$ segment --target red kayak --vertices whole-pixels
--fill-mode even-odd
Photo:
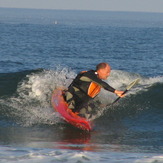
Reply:
[[[68,104],[66,102],[63,97],[63,91],[60,89],[55,89],[52,95],[51,101],[52,105],[55,110],[55,111],[59,112],[62,118],[70,124],[74,126],[83,130],[90,131],[92,128],[90,123],[91,122],[86,119],[77,115],[76,113],[72,112],[72,110],[68,108]]]

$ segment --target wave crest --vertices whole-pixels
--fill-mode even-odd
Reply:
[[[19,125],[26,126],[46,124],[51,125],[57,124],[61,122],[58,114],[54,112],[50,102],[51,98],[52,91],[58,87],[67,88],[68,86],[76,75],[76,73],[71,70],[64,68],[59,67],[54,70],[46,70],[32,71],[25,75],[21,75],[23,76],[22,80],[17,83],[17,88],[14,94],[12,94],[5,96],[1,96],[0,102],[1,108],[0,115],[1,113],[1,120],[5,119]],[[100,93],[94,101],[100,101],[103,106],[95,105],[95,114],[93,120],[100,116],[109,117],[113,117],[117,118],[134,114],[143,110],[151,108],[154,109],[163,107],[162,101],[163,95],[163,77],[148,78],[141,75],[123,71],[116,70],[112,70],[111,75],[106,82],[108,83],[113,87],[120,90],[124,90],[128,84],[137,78],[141,79],[138,85],[137,85],[129,91],[125,98],[121,99],[115,104],[113,106],[105,107],[107,105],[112,103],[117,97],[113,93],[103,90]],[[20,77],[20,73],[16,75]]]

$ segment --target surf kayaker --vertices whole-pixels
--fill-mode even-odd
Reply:
[[[121,97],[125,96],[121,94],[123,94],[123,91],[120,91],[115,89],[105,82],[102,80],[106,80],[109,76],[111,71],[111,68],[109,64],[107,63],[100,63],[96,66],[96,70],[92,70],[80,72],[72,82],[65,93],[65,99],[68,104],[70,109],[72,109],[73,112],[77,112],[80,115],[84,117],[85,117],[87,113],[90,113],[92,109],[89,105],[90,100],[95,98],[99,93],[101,89],[102,88],[103,88],[108,91],[115,93],[117,96]]]

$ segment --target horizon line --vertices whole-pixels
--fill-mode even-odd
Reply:
[[[149,11],[135,11],[121,10],[98,10],[94,9],[96,10],[90,9],[58,9],[44,8],[31,8],[17,7],[0,7],[0,8],[7,9],[20,9],[35,10],[51,10],[66,11],[88,11],[92,12],[90,11],[103,12],[124,12],[139,13],[148,13],[151,14],[149,13],[158,14],[163,14],[163,12]]]

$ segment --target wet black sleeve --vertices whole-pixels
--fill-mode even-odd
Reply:
[[[87,72],[83,75],[89,78],[93,81],[100,85],[100,86],[106,90],[111,91],[109,92],[114,92],[115,90],[115,89],[105,82],[98,78],[96,74],[94,73],[96,72],[92,70]]]

